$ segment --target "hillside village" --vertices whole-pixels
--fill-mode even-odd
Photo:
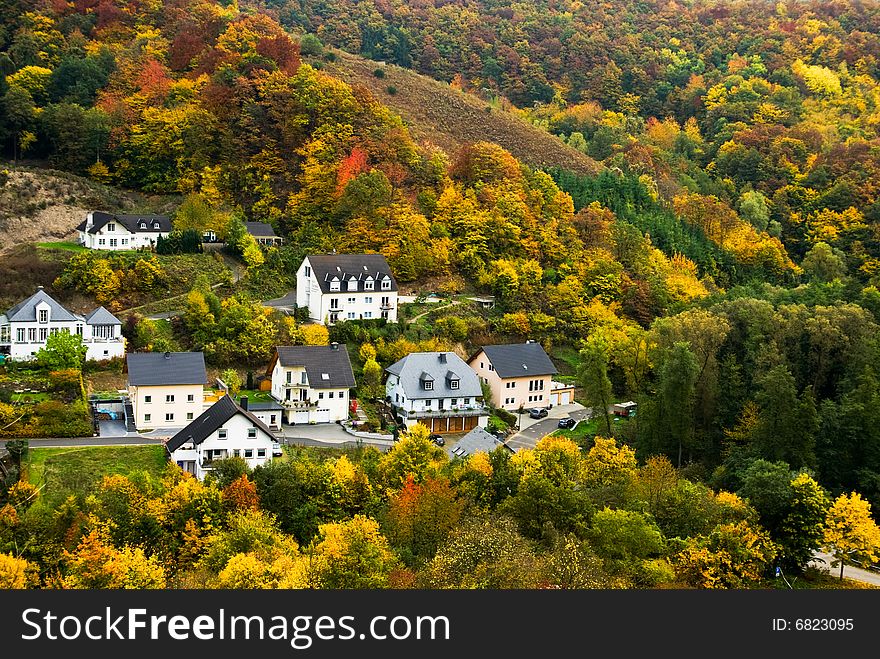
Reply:
[[[0,17],[0,588],[277,588],[510,589],[870,588],[880,586],[880,341],[880,121],[880,10],[869,3],[684,3],[402,3],[399,12],[372,0],[316,3],[198,0],[147,3],[39,3]]]

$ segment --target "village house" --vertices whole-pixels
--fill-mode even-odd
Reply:
[[[130,353],[126,356],[128,375],[128,393],[132,406],[135,426],[138,430],[183,427],[201,414],[204,408],[204,389],[207,379],[204,357],[202,352],[165,352],[161,353]]]
[[[479,452],[489,453],[502,446],[509,454],[514,452],[512,448],[483,428],[476,427],[456,442],[454,445],[446,447],[445,451],[450,460],[457,458],[465,458],[473,455]]]
[[[90,211],[83,222],[78,226],[79,244],[89,249],[112,250],[131,250],[154,247],[159,237],[167,237],[172,230],[172,225],[170,217],[163,215],[120,215],[97,211]]]
[[[558,371],[540,344],[532,341],[523,344],[489,345],[482,348],[468,360],[470,366],[483,382],[489,385],[495,405],[511,412],[520,408],[551,407],[552,378]],[[557,392],[557,405],[560,398]]]
[[[273,228],[270,224],[261,222],[245,222],[246,231],[255,239],[258,244],[266,246],[281,246],[283,243],[283,238],[276,235]]]
[[[326,423],[346,420],[349,415],[350,391],[356,384],[347,349],[344,345],[334,343],[329,346],[278,346],[267,371],[272,379],[271,396],[285,408],[287,424]]]
[[[165,443],[169,458],[183,469],[201,480],[213,469],[213,461],[231,457],[240,457],[253,469],[282,454],[280,444],[269,428],[248,409],[244,400],[242,406],[237,405],[228,395],[224,395]]]
[[[86,350],[86,360],[105,360],[125,355],[125,341],[121,332],[121,322],[102,306],[84,316],[71,312],[56,301],[40,286],[35,294],[0,315],[0,353],[16,360],[31,360],[39,349],[44,347],[49,336],[58,332],[65,332],[81,336]]]
[[[398,311],[398,285],[384,257],[380,254],[330,254],[326,255],[310,255],[305,258],[297,271],[296,298],[297,307],[308,308],[310,319],[321,324],[334,324],[340,321],[383,319],[396,323]]]
[[[386,382],[386,399],[392,407],[396,418],[409,429],[419,422],[428,427],[431,432],[439,434],[469,431],[478,426],[483,428],[487,425],[489,413],[483,402],[483,396],[479,378],[457,354],[450,352],[422,352],[410,354],[385,369],[388,374]]]

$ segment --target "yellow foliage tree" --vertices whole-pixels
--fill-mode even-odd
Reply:
[[[594,445],[589,451],[583,462],[583,480],[588,487],[605,487],[623,484],[630,482],[637,472],[637,463],[634,450],[627,446],[618,446],[615,439],[609,438],[596,437]]]
[[[25,589],[34,584],[34,577],[35,567],[25,559],[17,558],[7,554],[0,553],[0,590],[17,589]]]
[[[326,326],[318,324],[309,324],[300,326],[303,338],[304,345],[311,346],[326,346],[329,342],[329,331]]]
[[[872,518],[870,504],[857,493],[842,494],[835,500],[828,512],[824,539],[828,550],[834,557],[833,565],[840,564],[840,578],[843,579],[844,563],[849,562],[868,564],[877,562],[880,557],[880,529]]]

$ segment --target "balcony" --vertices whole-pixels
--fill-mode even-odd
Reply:
[[[432,410],[411,411],[400,408],[397,410],[400,415],[407,419],[438,418],[444,418],[466,416],[466,417],[477,416],[484,416],[489,414],[488,408],[481,406],[466,406],[468,407],[448,408]]]
[[[308,410],[317,408],[319,402],[308,400],[283,400],[279,402],[288,409],[301,410]]]
[[[395,307],[391,304],[389,303],[384,303],[380,304],[380,309],[383,310],[391,310]]]

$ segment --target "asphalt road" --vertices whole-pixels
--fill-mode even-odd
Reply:
[[[538,441],[558,429],[558,423],[561,418],[569,417],[579,421],[589,419],[591,412],[591,408],[584,408],[573,411],[556,416],[553,416],[554,409],[550,411],[551,416],[530,425],[506,440],[507,445],[517,451],[523,448],[534,448]]]
[[[880,573],[874,572],[856,567],[847,565],[844,568],[844,577],[853,580],[880,586]],[[817,552],[816,556],[818,560],[811,561],[811,564],[820,568],[827,568],[832,576],[839,577],[840,573],[840,567],[831,567],[833,556],[827,553]]]

